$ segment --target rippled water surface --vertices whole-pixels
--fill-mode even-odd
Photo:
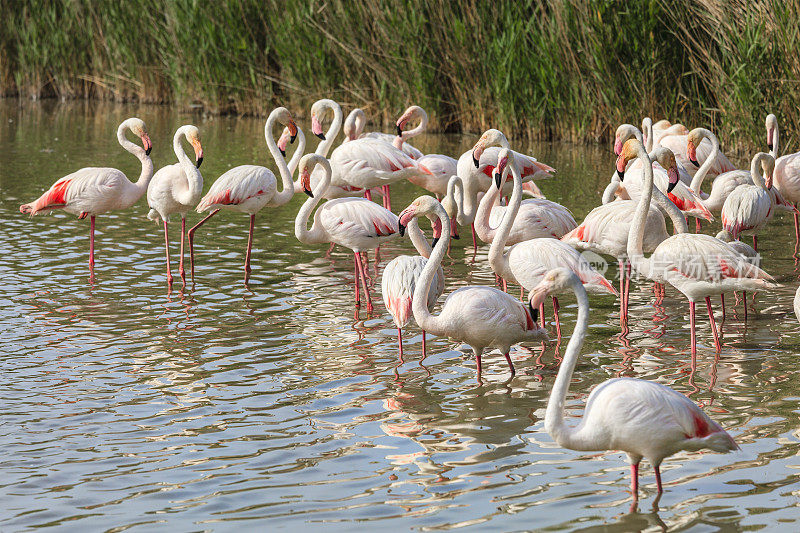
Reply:
[[[18,205],[38,197],[55,179],[83,166],[113,166],[138,177],[138,162],[118,146],[114,133],[120,120],[135,115],[147,121],[156,168],[175,161],[170,142],[177,126],[191,122],[201,127],[206,187],[232,165],[269,162],[260,119],[194,117],[164,108],[19,102],[0,100],[0,264],[2,300],[0,458],[0,530],[52,527],[92,530],[227,530],[260,526],[335,529],[437,529],[660,530],[800,529],[798,431],[799,326],[789,308],[798,279],[790,217],[781,214],[760,240],[766,267],[783,285],[773,293],[760,295],[746,328],[740,319],[742,307],[728,309],[722,353],[715,355],[707,318],[699,318],[699,351],[694,365],[690,359],[687,304],[670,288],[663,304],[655,306],[650,285],[636,286],[631,298],[632,332],[621,339],[615,299],[592,296],[591,330],[570,389],[570,415],[579,416],[590,388],[608,378],[623,375],[661,381],[688,395],[734,435],[743,450],[735,454],[680,453],[662,465],[667,491],[654,512],[654,477],[645,464],[640,509],[631,511],[627,459],[622,453],[582,453],[562,449],[544,432],[542,416],[564,346],[520,345],[512,352],[519,373],[511,380],[501,356],[484,357],[484,383],[477,383],[473,358],[447,339],[433,339],[423,361],[419,329],[407,331],[405,361],[399,361],[395,331],[374,284],[375,313],[356,312],[352,300],[352,255],[339,248],[327,259],[325,246],[300,245],[293,236],[293,218],[304,197],[258,216],[250,286],[241,283],[248,218],[232,212],[219,215],[198,232],[196,285],[166,292],[161,228],[147,220],[144,198],[132,209],[98,217],[96,283],[88,283],[88,223],[62,212],[31,218],[19,214]],[[597,203],[614,161],[607,148],[544,144],[524,147],[559,170],[557,179],[539,183],[549,198],[566,204],[579,220]],[[474,260],[467,230],[444,263],[448,292],[462,285],[494,282],[483,245]],[[460,155],[475,138],[430,135],[415,144],[424,151]],[[393,188],[396,211],[422,193],[408,183]],[[412,249],[407,239],[383,245],[380,264]],[[562,298],[563,324],[568,336],[575,321],[575,299]]]

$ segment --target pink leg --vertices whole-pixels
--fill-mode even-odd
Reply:
[[[508,292],[507,280],[506,279],[502,279],[502,286],[503,292]]]
[[[383,196],[383,205],[387,210],[391,211],[391,207],[390,190],[388,185],[384,185],[382,188]]]
[[[425,330],[422,330],[422,347],[423,357],[427,357],[426,342],[426,334]]]
[[[95,215],[90,216],[90,257],[89,261],[90,277],[92,280],[94,277],[94,263],[95,265],[94,256],[94,245],[95,223]]]
[[[359,260],[359,252],[354,252],[354,287],[355,291],[354,295],[355,299],[355,304],[357,307],[360,306],[360,289],[359,285],[360,281]]]
[[[795,232],[796,242],[796,248],[800,241],[800,222],[798,213],[797,208],[797,204],[795,204],[794,219]]]
[[[192,279],[194,279],[194,261],[193,246],[194,234],[196,230],[200,227],[209,219],[219,212],[219,209],[218,209],[211,212],[188,231],[188,237],[190,256],[190,266]]]
[[[359,271],[363,289],[367,300],[367,311],[368,313],[373,311],[373,307],[367,281],[364,267],[359,254],[356,255],[357,258],[358,268]]]
[[[516,372],[515,373],[515,368],[512,361],[510,357],[510,352],[506,352],[504,355],[507,362],[508,363],[511,375],[514,376]]]
[[[660,466],[654,466],[656,480],[657,484],[657,488],[658,494],[662,494],[663,493],[663,489],[660,471]]]
[[[556,325],[557,337],[560,338],[561,336],[561,332],[559,316],[558,312],[560,307],[557,298],[553,296],[552,300],[553,304],[554,316]]]
[[[623,326],[625,322],[625,315],[624,311],[625,307],[624,302],[625,297],[624,288],[624,280],[625,276],[624,265],[624,260],[620,259],[619,262],[619,281],[620,315],[620,322]]]
[[[721,299],[722,314],[722,318],[723,322],[726,318],[726,316],[725,299],[724,294],[722,294],[720,295]]]
[[[251,259],[251,254],[254,232],[255,218],[254,214],[250,216],[250,221],[248,241],[245,262],[245,284],[249,279],[251,271],[250,263]]]
[[[371,201],[372,201],[372,197],[371,190],[367,189],[365,189],[364,196],[367,199]]]
[[[520,289],[520,300],[524,302],[524,287],[521,286]]]
[[[186,231],[186,221],[183,216],[181,219],[181,233],[180,250],[179,273],[185,286],[186,278],[185,280],[184,257],[184,251]]]
[[[690,325],[691,347],[691,353],[693,357],[696,353],[696,345],[695,312],[695,302],[690,300]]]
[[[482,363],[481,359],[482,353],[482,349],[479,353],[479,351],[475,351],[476,364],[478,377],[480,377],[480,376],[482,372]]]
[[[541,329],[546,327],[544,312],[544,305],[543,303],[539,305]]]
[[[626,267],[625,292],[625,300],[624,298],[625,306],[625,318],[626,324],[628,320],[629,306],[629,301],[630,283],[632,267],[631,263],[628,260]]]
[[[701,222],[699,218],[696,218],[696,233],[700,233],[701,231]]]
[[[744,320],[746,323],[747,319],[748,311],[748,306],[747,291],[743,291],[743,295],[744,311]]]
[[[168,227],[167,222],[163,220],[163,224],[165,233],[165,240],[166,262],[166,272],[168,284],[171,286],[173,281],[173,278],[171,272],[170,261],[169,248]]]
[[[753,237],[753,249],[757,252],[758,250],[757,237],[758,236],[754,234]]]
[[[631,463],[630,467],[631,471],[631,491],[634,497],[634,499],[638,499],[638,479],[639,463]]]
[[[329,259],[330,259],[331,254],[334,249],[335,245],[336,244],[332,242],[326,254],[326,258]]]
[[[399,355],[401,360],[403,357],[403,349],[402,332],[401,328],[397,328],[398,334]]]
[[[477,249],[477,238],[475,230],[474,223],[471,226],[472,233],[472,237],[474,250],[476,253]]]
[[[719,338],[715,319],[713,314],[710,297],[706,295],[705,299],[710,321],[714,338],[716,351],[718,352],[721,351],[721,346]]]

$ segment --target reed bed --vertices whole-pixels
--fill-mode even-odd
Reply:
[[[307,1],[239,0],[208,2],[189,0],[1,0],[0,9],[5,28],[0,34],[0,91],[4,96],[78,98],[167,103],[217,114],[230,113],[264,115],[277,103],[305,110],[311,101],[330,95],[347,106],[362,106],[375,123],[385,122],[413,102],[427,108],[438,131],[479,131],[491,125],[523,138],[580,141],[606,140],[619,122],[638,121],[643,114],[721,130],[728,149],[764,146],[764,117],[769,111],[779,115],[784,146],[796,145],[795,133],[800,125],[800,6],[797,2],[709,0],[648,0],[629,2],[607,0],[431,2],[419,0]]]

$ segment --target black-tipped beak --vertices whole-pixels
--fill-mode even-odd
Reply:
[[[700,166],[699,162],[695,159],[690,159],[690,162],[694,165],[698,167]],[[770,149],[772,148],[770,145]]]
[[[460,238],[460,236],[456,233],[457,234],[453,234],[451,238],[457,240],[461,239]]]
[[[670,192],[674,189],[678,182],[674,182],[676,183],[669,183],[668,186],[667,190],[668,194]]]
[[[398,136],[402,136],[402,127],[400,125],[396,125],[396,129],[397,133]]]
[[[283,158],[284,157],[285,159],[286,155],[286,151],[282,149],[279,149],[280,152]]]
[[[196,161],[196,168],[199,168],[201,165],[203,161],[203,157],[199,157]]]
[[[320,133],[315,135],[321,140],[325,141],[326,139],[324,133]]]
[[[479,168],[480,164],[478,159],[476,158],[475,157],[473,153],[472,158],[475,168]]]
[[[617,170],[617,175],[621,181],[624,181],[624,172],[623,172],[618,169]]]
[[[773,149],[773,145],[772,143],[768,143],[768,149],[771,151]]]
[[[539,318],[539,310],[534,308],[533,307],[529,300],[529,309],[532,319],[534,323],[537,323]]]
[[[148,148],[147,148],[145,153],[149,156],[152,150],[152,146]]]
[[[500,189],[502,185],[502,177],[500,173],[495,171],[494,176],[494,180],[497,188]]]
[[[434,237],[432,241],[432,247],[435,247],[439,241],[441,239],[438,237]]]
[[[406,227],[404,224],[400,223],[398,223],[399,233],[401,237],[404,236],[406,228]]]
[[[314,198],[313,192],[310,190],[304,189],[305,194],[312,198]]]

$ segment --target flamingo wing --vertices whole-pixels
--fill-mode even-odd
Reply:
[[[778,158],[775,163],[774,178],[775,186],[780,192],[787,202],[794,204],[800,203],[800,152],[787,155]]]
[[[35,201],[21,206],[20,211],[34,215],[62,208],[73,214],[99,214],[118,207],[118,198],[120,190],[126,185],[131,185],[124,173],[117,169],[104,167],[87,167],[59,179],[43,194]]]
[[[228,170],[214,182],[207,193],[200,201],[197,207],[197,212],[201,212],[228,206],[237,206],[257,197],[266,204],[275,194],[277,190],[277,181],[274,174],[265,167],[253,165],[241,165]]]
[[[333,151],[330,159],[333,170],[332,184],[339,186],[348,185],[355,187],[371,188],[392,183],[420,173],[431,174],[423,167],[418,166],[417,162],[390,144],[374,139],[364,138],[342,144]]]
[[[386,209],[379,205],[362,198],[342,198],[326,202],[317,212],[316,217],[330,236],[332,241],[354,249],[366,249],[374,247],[379,243],[372,245],[366,244],[374,240],[388,238],[398,233],[398,217]]]
[[[384,303],[392,316],[397,327],[405,327],[412,315],[412,300],[416,284],[428,259],[418,256],[398,256],[386,265],[382,274],[381,287]],[[440,267],[435,275],[428,294],[427,307],[431,311],[444,290],[444,273]]]

